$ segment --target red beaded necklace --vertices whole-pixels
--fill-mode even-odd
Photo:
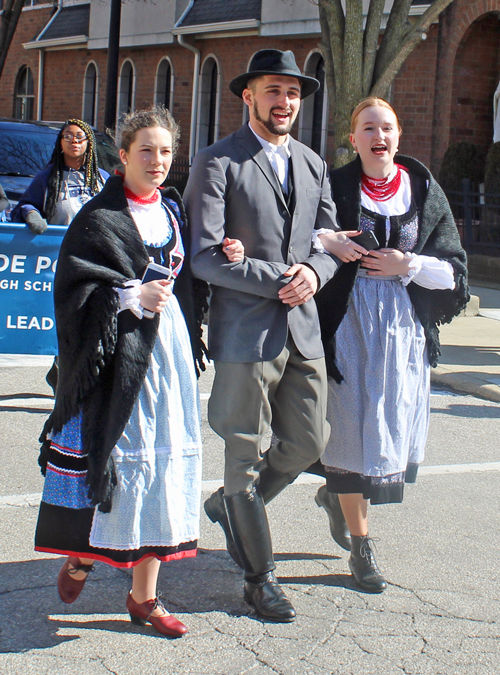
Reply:
[[[408,171],[404,166],[395,163],[396,173],[390,181],[388,177],[381,179],[376,179],[368,177],[366,174],[362,173],[361,184],[362,189],[372,200],[380,202],[386,201],[393,197],[398,191],[400,187],[402,177],[401,170]]]
[[[152,196],[147,198],[138,196],[125,186],[124,185],[124,189],[126,198],[131,200],[138,204],[144,205],[153,204],[157,202],[161,197],[160,193],[158,189],[156,189]]]

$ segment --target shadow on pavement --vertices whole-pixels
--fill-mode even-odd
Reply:
[[[33,399],[37,399],[50,400],[54,401],[54,395],[35,393],[14,393],[12,394],[0,395],[0,401],[8,400],[32,398]]]
[[[327,554],[317,553],[274,553],[274,559],[277,561],[306,560],[340,560],[341,556]]]
[[[45,407],[35,408],[37,407],[28,407],[6,406],[0,406],[0,412],[22,412],[34,414],[43,414],[47,415],[50,414],[51,410]]]
[[[127,595],[131,586],[131,571],[114,568],[103,563],[97,563],[79,598],[71,605],[64,604],[58,597],[57,577],[65,557],[58,557],[0,564],[0,615],[3,620],[0,627],[0,653],[21,653],[36,649],[47,649],[65,642],[81,638],[83,630],[97,630],[158,636],[151,626],[137,627],[130,623],[125,605]],[[242,602],[242,573],[224,551],[204,549],[197,558],[169,562],[161,566],[158,585],[165,605],[174,614],[197,614],[220,612],[233,616],[247,615],[250,611]],[[63,628],[65,633],[69,630],[77,634],[58,634]]]
[[[439,365],[467,365],[486,366],[491,365],[496,366],[500,366],[500,358],[498,346],[484,346],[476,347],[470,346],[442,345],[442,354],[439,360]]]
[[[474,418],[484,418],[495,419],[500,418],[500,405],[472,405],[452,404],[445,408],[431,408],[431,413],[442,414],[459,417]]]
[[[325,575],[308,576],[298,577],[279,577],[277,581],[281,584],[292,584],[317,585],[341,587],[358,592],[363,592],[355,583],[352,576],[349,574],[329,574]]]

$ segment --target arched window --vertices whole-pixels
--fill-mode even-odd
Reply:
[[[328,103],[325,82],[325,67],[323,57],[318,52],[311,54],[306,63],[305,74],[314,77],[320,82],[320,86],[316,93],[305,99],[302,105],[302,113],[300,135],[300,140],[322,156],[324,156],[326,151],[327,126],[328,122]]]
[[[90,62],[87,67],[84,80],[83,105],[82,119],[92,126],[96,126],[97,118],[98,77],[98,73],[95,63]]]
[[[171,111],[172,108],[173,80],[173,75],[171,63],[168,58],[165,58],[160,61],[157,71],[155,87],[155,104],[164,106]]]
[[[203,65],[200,80],[199,115],[198,138],[198,150],[206,147],[218,140],[219,124],[218,120],[219,114],[218,106],[219,84],[219,70],[216,60],[212,57],[208,57]]]
[[[32,120],[34,116],[34,84],[32,72],[30,68],[26,66],[22,66],[19,70],[16,80],[14,100],[14,117],[18,119],[27,120]]]
[[[124,115],[134,110],[135,79],[135,75],[133,63],[127,59],[123,64],[121,70],[119,83],[118,106],[118,116]]]
[[[243,102],[242,125],[243,124],[245,124],[249,122],[249,109],[247,105]],[[255,52],[250,58],[247,64],[247,71],[249,70],[250,66],[252,60],[255,55]]]

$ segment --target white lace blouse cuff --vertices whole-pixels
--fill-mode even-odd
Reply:
[[[430,256],[419,255],[407,252],[404,257],[411,259],[409,266],[409,271],[407,276],[400,275],[403,286],[407,286],[412,281],[422,287],[432,290],[454,290],[455,284],[453,266],[449,262]]]
[[[319,235],[324,234],[328,234],[332,232],[332,229],[323,228],[318,229],[313,229],[312,234],[312,245],[313,249],[317,252],[324,253],[328,253],[324,247],[320,239],[319,240]]]
[[[125,288],[116,288],[114,289],[119,296],[120,306],[119,312],[129,309],[137,318],[142,319],[143,317],[150,318],[154,317],[154,313],[143,308],[140,304],[140,288],[142,283],[140,279],[134,279],[127,282]]]

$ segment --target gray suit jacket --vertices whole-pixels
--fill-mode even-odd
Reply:
[[[194,160],[184,197],[191,233],[192,270],[195,275],[211,284],[212,293],[209,318],[209,348],[211,359],[233,362],[254,362],[271,360],[281,352],[285,344],[289,329],[297,347],[304,357],[311,359],[323,357],[315,300],[291,309],[278,299],[278,292],[290,279],[282,275],[293,263],[305,263],[315,270],[322,287],[334,274],[340,262],[327,254],[312,252],[311,239],[313,228],[337,229],[335,206],[331,197],[327,166],[319,156],[307,147],[291,138],[290,147],[293,170],[295,209],[290,213],[276,176],[261,145],[248,126],[244,125],[240,130],[198,153]],[[220,247],[225,236],[242,240],[245,248],[245,258],[242,262],[230,263]]]

